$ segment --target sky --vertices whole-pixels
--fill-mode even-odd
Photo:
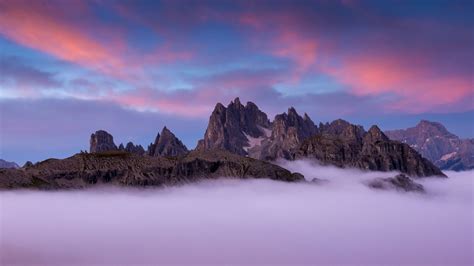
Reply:
[[[23,163],[27,160],[36,161],[51,157],[62,158],[88,148],[90,133],[102,128],[113,134],[116,144],[131,141],[146,146],[166,124],[191,149],[203,135],[209,116],[217,102],[228,103],[236,97],[255,103],[272,118],[293,106],[301,113],[307,112],[316,123],[342,118],[368,127],[376,123],[383,129],[407,128],[424,119],[442,122],[454,133],[462,137],[474,137],[474,99],[473,76],[474,48],[473,17],[474,5],[472,1],[232,1],[190,1],[28,0],[0,0],[0,158]]]

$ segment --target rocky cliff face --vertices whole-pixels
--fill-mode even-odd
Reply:
[[[14,169],[19,168],[18,164],[17,164],[14,162],[4,161],[6,160],[0,159],[0,168],[12,168]]]
[[[308,158],[315,159],[324,164],[334,165],[340,167],[353,167],[367,170],[386,171],[398,171],[414,177],[437,176],[445,176],[439,169],[409,146],[409,145],[390,140],[377,126],[373,126],[369,131],[360,136],[356,134],[346,134],[348,131],[354,133],[353,129],[356,128],[351,126],[342,131],[339,135],[326,133],[318,134],[304,141],[295,153],[293,158],[297,159]]]
[[[100,153],[81,153],[66,159],[50,159],[23,169],[0,169],[0,189],[24,188],[41,189],[64,189],[89,187],[98,184],[109,184],[131,186],[156,186],[180,184],[207,179],[215,179],[221,177],[229,177],[245,179],[250,178],[267,178],[280,181],[294,182],[305,181],[303,176],[267,162],[261,161],[220,150],[208,150],[204,152],[194,151],[183,156],[173,157],[161,157],[141,156],[121,151],[112,151]]]
[[[292,156],[292,151],[299,146],[302,141],[317,133],[318,129],[306,113],[301,117],[292,106],[288,109],[288,113],[283,113],[275,116],[275,118],[272,124],[272,130],[270,136],[265,136],[266,138],[260,143],[262,144],[249,150],[249,156],[260,159],[269,160],[280,158],[290,159]]]
[[[114,142],[113,137],[112,135],[107,132],[103,130],[99,130],[97,131],[91,135],[90,140],[90,152],[93,153],[109,151],[116,150],[118,149]]]
[[[148,155],[153,156],[179,156],[188,153],[188,148],[166,127],[164,127],[161,132],[161,134],[157,134],[157,137],[155,138],[155,142],[148,147]]]
[[[461,139],[457,136],[451,133],[440,123],[422,120],[414,127],[403,130],[394,130],[385,132],[390,139],[397,140],[409,145],[420,153],[424,157],[428,159],[443,170],[463,170],[474,169],[474,139]]]
[[[245,106],[241,104],[238,97],[226,107],[219,103],[216,106],[210,117],[208,126],[204,135],[204,139],[200,140],[196,148],[198,150],[221,149],[226,150],[241,155],[247,155],[247,150],[261,141],[265,137],[271,126],[266,114],[259,110],[254,103],[248,102]]]

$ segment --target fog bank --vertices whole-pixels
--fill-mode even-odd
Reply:
[[[330,181],[322,184],[294,184],[265,180],[239,180],[225,179],[163,189],[126,189],[110,188],[63,192],[36,192],[30,191],[0,192],[0,240],[1,264],[41,264],[45,265],[88,264],[274,264],[293,265],[297,264],[394,265],[473,265],[473,210],[474,172],[447,172],[449,179],[424,179],[420,181],[425,187],[427,194],[375,191],[361,184],[365,179],[393,174],[370,173],[317,166],[301,161],[281,164],[293,171],[301,172],[309,179],[318,178]]]

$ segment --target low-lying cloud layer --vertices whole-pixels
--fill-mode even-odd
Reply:
[[[294,184],[264,180],[236,180],[226,179],[164,189],[102,189],[62,192],[1,192],[1,223],[0,240],[1,264],[40,264],[49,265],[80,264],[225,264],[294,264],[405,265],[473,265],[473,172],[448,173],[449,179],[425,179],[418,181],[425,186],[427,194],[406,193],[372,190],[362,185],[363,180],[391,174],[368,173],[312,165],[306,162],[282,163],[289,168],[303,173],[309,179],[316,177],[330,181],[323,184]]]

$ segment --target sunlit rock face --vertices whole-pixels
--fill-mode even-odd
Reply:
[[[405,129],[386,131],[387,136],[394,140],[406,143],[419,152],[424,157],[428,159],[441,169],[446,170],[461,170],[474,169],[474,139],[461,139],[447,130],[442,124],[425,120],[421,120],[415,127]]]

